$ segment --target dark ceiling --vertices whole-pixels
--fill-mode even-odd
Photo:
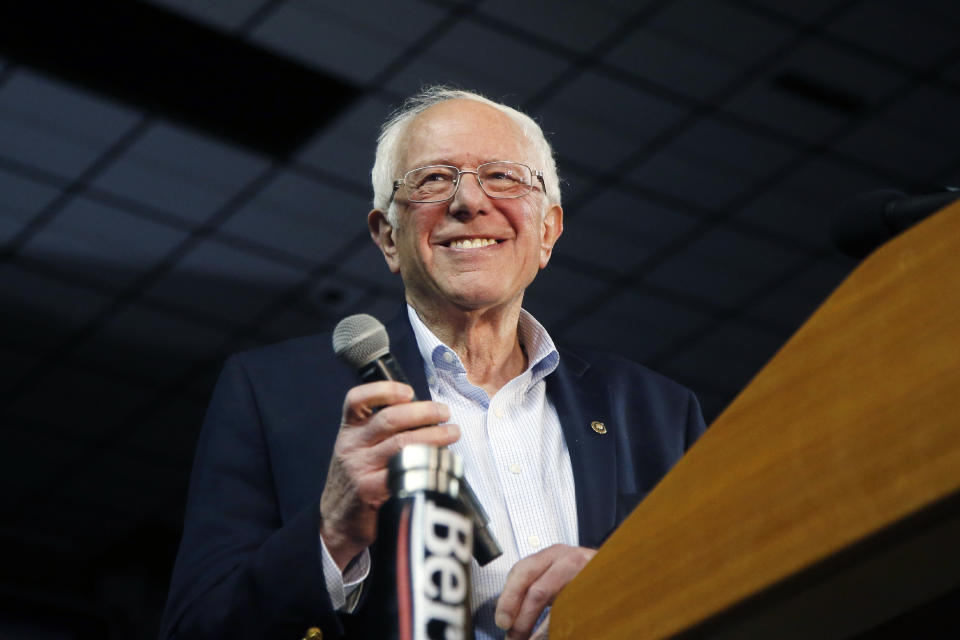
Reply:
[[[566,230],[553,261],[527,294],[526,304],[559,342],[619,351],[693,387],[712,420],[856,263],[831,249],[828,229],[840,201],[880,186],[919,192],[958,182],[960,171],[960,4],[952,0],[594,0],[590,2],[251,0],[120,2],[11,2],[0,11],[0,472],[2,484],[0,636],[25,638],[154,637],[178,537],[193,448],[209,392],[224,356],[238,350],[328,328],[344,315],[362,311],[385,317],[398,311],[401,289],[368,240],[364,220],[371,196],[368,179],[378,124],[402,98],[422,85],[440,82],[475,89],[534,114],[555,143],[564,189]]]

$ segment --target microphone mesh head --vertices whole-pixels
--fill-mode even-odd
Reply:
[[[342,319],[335,327],[332,339],[333,349],[336,355],[349,365],[358,369],[389,352],[389,338],[385,328],[379,320],[367,314],[357,314]]]

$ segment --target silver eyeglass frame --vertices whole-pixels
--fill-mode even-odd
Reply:
[[[417,204],[433,204],[445,202],[453,199],[458,192],[463,174],[473,174],[477,176],[479,185],[484,194],[493,199],[515,199],[527,195],[536,187],[531,181],[529,190],[522,194],[509,196],[489,194],[479,176],[479,170],[486,165],[506,163],[524,166],[530,171],[532,176],[540,182],[542,192],[547,193],[542,171],[531,167],[525,163],[503,160],[497,160],[478,164],[475,170],[462,170],[452,165],[434,164],[414,168],[404,173],[402,177],[393,182],[393,187],[388,206],[393,203],[396,193],[400,187],[405,186],[405,178],[414,172],[430,168],[444,168],[451,169],[457,172],[452,193],[445,198],[436,200],[409,200],[409,202]]]

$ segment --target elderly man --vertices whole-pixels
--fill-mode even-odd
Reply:
[[[558,181],[551,149],[537,124],[526,115],[472,93],[432,87],[411,99],[383,127],[373,171],[374,209],[368,216],[369,231],[391,271],[403,278],[406,310],[389,327],[393,352],[410,377],[413,388],[392,381],[356,385],[354,373],[333,360],[328,336],[313,336],[242,354],[229,360],[217,386],[199,442],[181,545],[163,625],[163,638],[297,638],[314,625],[327,637],[381,638],[393,624],[385,612],[394,586],[382,578],[389,551],[377,548],[377,514],[388,497],[386,464],[403,446],[414,443],[449,446],[463,458],[466,475],[487,511],[505,554],[485,567],[473,566],[473,605],[477,638],[527,638],[559,591],[589,560],[597,547],[703,431],[704,424],[693,394],[643,367],[615,357],[557,350],[546,330],[521,308],[524,291],[547,262],[564,228]],[[342,406],[339,429],[331,426]]]

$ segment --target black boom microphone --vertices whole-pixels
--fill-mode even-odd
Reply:
[[[342,319],[335,327],[332,340],[334,353],[347,364],[356,369],[363,383],[381,380],[390,380],[409,384],[399,364],[389,352],[389,337],[385,328],[379,320],[367,314],[356,314]],[[479,564],[484,566],[501,555],[502,550],[489,526],[489,517],[464,477],[460,485],[463,490],[460,495],[474,523],[473,555]]]
[[[948,187],[944,191],[923,195],[912,195],[893,189],[885,189],[868,192],[847,200],[840,208],[840,212],[832,227],[833,245],[844,254],[859,259],[863,258],[876,248],[925,218],[960,198],[960,190]]]

